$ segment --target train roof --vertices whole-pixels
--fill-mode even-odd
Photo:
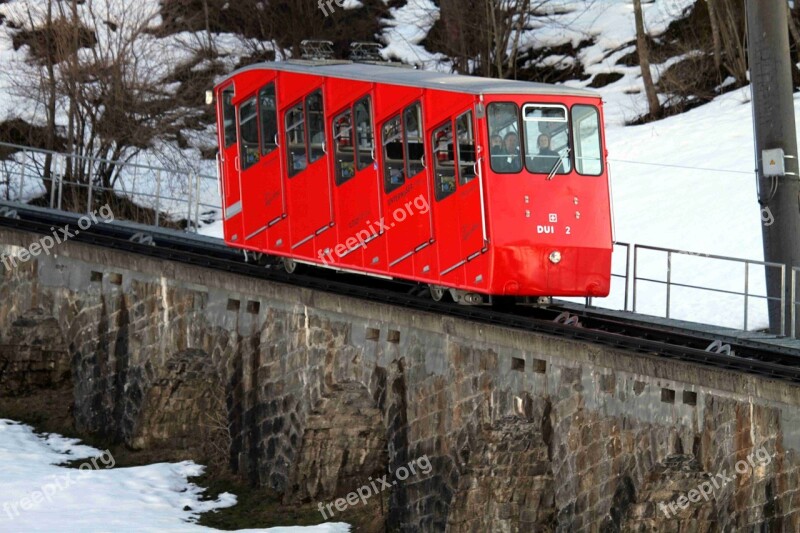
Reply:
[[[288,72],[405,86],[465,93],[478,95],[483,94],[536,94],[574,96],[600,98],[600,93],[586,89],[541,83],[450,74],[432,71],[426,71],[387,65],[378,63],[357,63],[349,61],[331,61],[292,60],[279,62],[265,62],[252,65],[236,71],[226,78],[223,83],[240,73],[255,70],[276,70]]]

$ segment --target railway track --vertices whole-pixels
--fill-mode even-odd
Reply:
[[[688,362],[757,375],[800,384],[800,349],[727,337],[681,327],[650,324],[631,315],[629,319],[605,315],[601,312],[579,306],[555,304],[544,308],[518,307],[501,309],[462,306],[449,302],[436,302],[422,295],[426,290],[415,284],[369,278],[353,274],[340,274],[329,270],[309,268],[306,272],[290,274],[278,268],[269,269],[244,260],[243,254],[225,246],[215,239],[130,223],[122,222],[96,225],[74,237],[75,241],[181,263],[282,283],[469,320],[478,323],[489,324],[619,348],[666,359]],[[76,225],[80,215],[0,202],[0,226],[46,235],[51,234],[53,226]]]

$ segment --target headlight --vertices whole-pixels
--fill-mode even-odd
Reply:
[[[550,254],[549,258],[551,262],[555,264],[559,264],[562,260],[562,256],[560,252],[558,251],[554,251]]]

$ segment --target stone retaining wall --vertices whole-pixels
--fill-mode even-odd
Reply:
[[[37,359],[39,353],[67,353],[75,394],[75,418],[80,428],[138,447],[175,446],[195,450],[212,435],[227,448],[227,460],[236,471],[282,495],[285,501],[326,501],[351,491],[387,469],[393,472],[424,455],[434,467],[428,476],[415,474],[391,487],[388,524],[394,531],[659,531],[800,530],[800,458],[800,391],[788,384],[556,338],[493,327],[130,255],[70,242],[58,249],[59,257],[45,257],[0,277],[0,343],[17,346],[18,361]],[[714,489],[714,496],[694,503],[694,488],[724,472],[727,477],[759,449],[768,456]],[[39,345],[13,325],[33,314],[57,327],[58,335],[39,335]],[[29,235],[0,229],[0,254],[29,243]],[[13,393],[11,382],[39,380],[32,364],[30,378],[0,379],[0,392]]]

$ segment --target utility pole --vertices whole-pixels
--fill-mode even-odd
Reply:
[[[751,83],[758,185],[765,261],[786,264],[786,280],[782,278],[780,268],[766,268],[767,295],[771,298],[769,305],[770,331],[777,334],[781,332],[782,316],[786,334],[791,333],[791,267],[800,265],[800,177],[798,173],[798,155],[793,98],[787,7],[785,0],[745,0],[748,31],[748,51]],[[781,309],[779,298],[785,295],[785,307]]]

